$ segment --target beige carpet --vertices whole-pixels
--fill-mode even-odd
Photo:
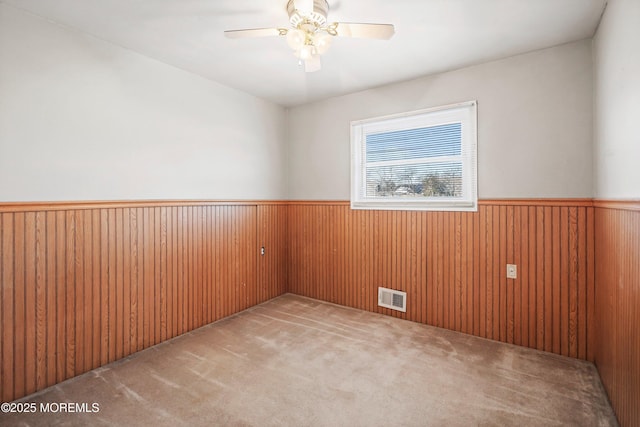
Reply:
[[[34,414],[0,414],[0,425],[116,425],[191,426],[195,425],[258,426],[617,426],[594,366],[585,362],[486,340],[376,314],[351,309],[288,294],[66,382],[20,400],[38,407]],[[73,402],[71,409],[85,412],[65,413],[63,402]]]

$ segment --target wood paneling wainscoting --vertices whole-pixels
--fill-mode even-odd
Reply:
[[[595,362],[614,409],[622,426],[640,426],[640,201],[631,202],[595,201],[595,230],[597,298],[596,309],[596,323],[598,328],[595,357]]]
[[[207,202],[198,201],[92,202],[40,204],[0,204],[0,400],[11,401],[287,292],[293,293],[549,352],[595,361],[622,425],[640,425],[640,203],[545,199],[541,200],[482,200],[478,212],[352,211],[346,201]],[[407,291],[407,314],[377,307],[377,286]],[[518,279],[506,279],[506,263],[518,265]]]
[[[199,202],[104,202],[37,204],[0,204],[0,400],[5,401],[16,399],[232,314],[284,293],[287,281],[287,202]],[[259,255],[263,245],[267,253]]]
[[[481,200],[478,212],[439,212],[351,210],[348,202],[291,202],[289,209],[289,269],[288,288],[290,292],[357,308],[386,314],[474,335],[582,359],[593,360],[594,342],[594,211],[591,200],[553,200]],[[407,312],[403,313],[376,306],[378,285],[407,292]],[[506,263],[518,265],[518,279],[506,279]]]

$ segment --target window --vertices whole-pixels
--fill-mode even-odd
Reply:
[[[351,209],[445,210],[477,211],[477,166],[476,101],[384,117],[352,122],[351,127],[352,176]]]

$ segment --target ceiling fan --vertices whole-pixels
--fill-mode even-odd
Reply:
[[[234,30],[229,30],[224,32],[228,38],[263,37],[274,36],[285,36],[288,44],[294,51],[294,55],[298,58],[300,64],[304,64],[306,72],[315,72],[321,69],[320,56],[328,50],[334,37],[351,37],[377,39],[390,39],[394,34],[394,25],[388,24],[353,23],[338,22],[328,23],[327,18],[329,6],[326,0],[289,0],[286,7],[291,28],[265,28]]]

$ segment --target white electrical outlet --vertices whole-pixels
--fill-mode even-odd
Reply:
[[[517,266],[514,264],[507,264],[507,278],[512,279],[516,279],[517,277]]]

